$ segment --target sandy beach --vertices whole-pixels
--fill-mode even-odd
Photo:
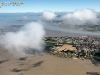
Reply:
[[[15,56],[8,52],[9,51],[3,50],[0,49],[0,75],[100,75],[100,64],[96,62],[88,60],[73,59],[63,58],[58,57],[51,55],[47,54],[39,55],[28,54],[27,56]]]

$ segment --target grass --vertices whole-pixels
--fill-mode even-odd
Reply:
[[[93,59],[97,61],[100,61],[100,57],[98,56],[94,56]]]
[[[50,47],[55,45],[57,43],[50,42],[46,42],[46,47]]]

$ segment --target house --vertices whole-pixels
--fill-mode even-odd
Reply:
[[[64,45],[57,49],[58,52],[70,50],[71,51],[75,51],[73,52],[77,51],[76,47],[71,46],[73,45],[64,44]]]

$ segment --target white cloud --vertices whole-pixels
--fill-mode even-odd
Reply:
[[[62,18],[67,24],[76,25],[82,25],[88,22],[89,23],[93,24],[97,24],[98,21],[97,14],[95,11],[88,9],[80,9],[82,10],[78,10],[72,13],[67,13],[66,15],[62,16]]]
[[[34,52],[34,48],[36,51],[42,51],[43,49],[44,42],[43,39],[45,35],[45,32],[43,27],[40,23],[34,22],[30,23],[29,23],[25,25],[22,29],[17,32],[9,32],[4,35],[0,38],[3,43],[4,43],[4,47],[10,52],[15,54],[19,53],[17,54],[24,54],[23,50],[24,52],[24,50],[28,50],[32,49]]]
[[[56,14],[50,11],[44,11],[42,14],[42,18],[45,20],[51,20],[55,18],[56,16]]]
[[[23,17],[21,18],[25,20],[29,18],[27,16],[23,16]]]

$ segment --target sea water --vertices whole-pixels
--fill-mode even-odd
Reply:
[[[6,32],[7,28],[9,32],[9,27],[13,25],[24,25],[30,22],[36,21],[34,22],[41,20],[41,13],[0,13],[0,29],[2,29],[3,28]],[[74,33],[86,35],[91,35],[100,36],[100,32],[94,32],[84,31],[71,29],[67,29],[55,26],[50,25],[46,23],[44,25],[45,30],[46,29],[47,29],[59,31],[63,32]]]

